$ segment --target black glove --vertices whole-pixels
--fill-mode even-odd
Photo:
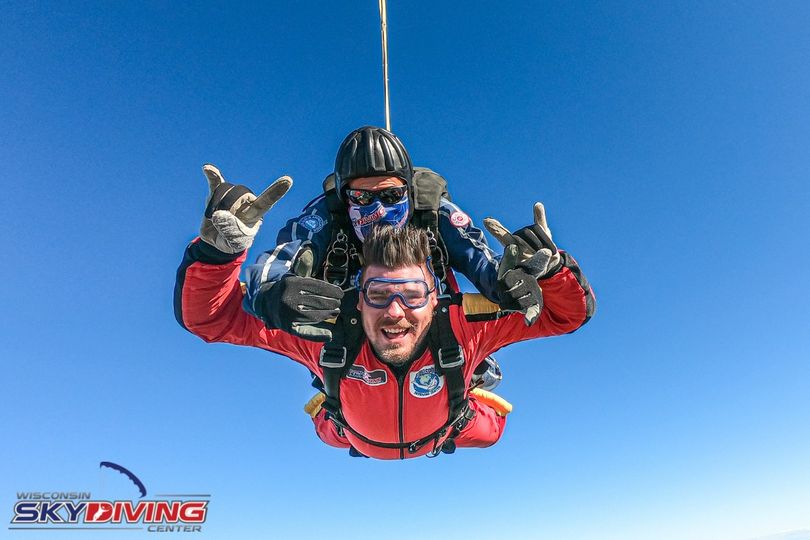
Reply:
[[[268,327],[283,330],[293,335],[313,341],[324,342],[331,340],[334,320],[340,313],[340,307],[344,292],[341,288],[316,278],[309,277],[312,265],[312,252],[308,249],[300,254],[294,267],[295,273],[285,275],[279,282],[261,284],[255,304],[257,311]]]
[[[505,248],[503,257],[500,263],[497,285],[497,293],[500,300],[499,305],[502,309],[523,312],[526,325],[528,326],[534,323],[542,310],[543,304],[542,290],[534,277],[522,269],[514,267],[518,250],[514,244]]]

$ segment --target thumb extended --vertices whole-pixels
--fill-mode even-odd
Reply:
[[[310,248],[306,248],[299,255],[293,267],[293,272],[300,277],[311,277],[314,264],[314,256],[312,251]]]

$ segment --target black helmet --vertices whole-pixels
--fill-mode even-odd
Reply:
[[[413,175],[413,166],[407,151],[400,140],[392,133],[382,128],[370,126],[366,126],[357,129],[350,133],[341,144],[336,156],[335,169],[336,190],[339,197],[343,199],[343,190],[352,179],[365,177],[382,176],[393,176],[404,180],[410,191]]]

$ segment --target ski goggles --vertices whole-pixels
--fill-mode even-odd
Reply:
[[[422,279],[384,278],[370,278],[359,288],[359,282],[361,274],[359,271],[355,280],[366,304],[374,308],[380,309],[388,307],[395,299],[399,298],[403,305],[412,309],[422,308],[429,303],[431,293],[435,290],[435,285],[438,281],[430,263],[430,257],[428,257],[427,266],[433,279],[434,287],[429,287],[426,281]]]
[[[371,204],[376,200],[387,205],[392,205],[403,201],[407,196],[408,190],[408,186],[397,186],[375,191],[356,189],[346,189],[344,192],[348,200],[356,205],[365,206]]]

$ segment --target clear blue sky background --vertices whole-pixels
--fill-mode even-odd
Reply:
[[[98,461],[116,461],[134,470],[152,492],[203,492],[213,496],[204,538],[352,538],[745,539],[810,528],[810,331],[808,269],[810,190],[810,6],[805,2],[398,2],[389,4],[392,123],[416,162],[447,176],[455,199],[478,222],[491,214],[513,228],[530,222],[532,202],[544,201],[557,242],[576,256],[597,291],[599,310],[590,324],[572,336],[512,346],[497,355],[507,375],[499,391],[516,405],[503,440],[491,449],[399,463],[354,459],[317,441],[301,406],[312,395],[304,368],[264,351],[205,344],[176,325],[170,304],[175,270],[199,223],[207,190],[200,166],[213,161],[232,179],[260,190],[281,173],[295,177],[293,190],[268,216],[250,258],[273,246],[277,229],[317,193],[343,136],[359,125],[384,123],[377,2],[356,2],[0,2],[0,157],[4,211],[0,276],[0,512],[10,519],[16,490],[88,490],[103,496],[121,481],[98,472]],[[2,528],[0,536],[27,537]]]

